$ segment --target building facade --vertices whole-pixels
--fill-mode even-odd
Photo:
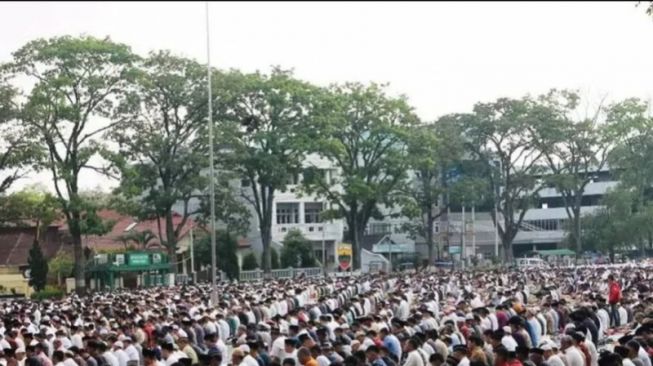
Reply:
[[[335,245],[343,240],[346,225],[343,219],[325,221],[320,214],[329,207],[325,199],[301,192],[302,176],[298,175],[292,178],[285,192],[277,192],[273,205],[272,236],[273,246],[280,250],[283,240],[289,231],[298,230],[312,243],[315,258],[321,262],[324,255],[330,268],[336,267]],[[496,255],[503,256],[501,242],[491,215],[491,208],[457,207],[442,215],[436,221],[434,229],[434,242],[443,258],[472,258],[489,259]],[[569,220],[561,194],[554,188],[544,188],[539,191],[539,197],[535,206],[527,211],[519,232],[513,242],[513,255],[517,257],[534,250],[558,249],[567,237],[566,226]],[[404,228],[410,219],[396,215],[396,209],[387,209],[382,207],[385,219],[369,221],[360,247],[372,253],[380,254],[391,260],[392,255],[397,256],[411,254],[424,258],[428,258],[428,248],[423,237],[410,235]],[[607,168],[594,173],[594,179],[586,186],[581,211],[583,215],[592,213],[601,208],[601,198],[618,184]],[[313,155],[307,157],[305,165],[322,169],[328,181],[334,181],[338,173],[328,161]],[[261,250],[260,237],[256,215],[252,214],[249,238],[253,249]]]

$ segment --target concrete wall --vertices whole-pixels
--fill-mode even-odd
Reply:
[[[33,291],[29,285],[28,280],[23,277],[22,273],[16,268],[0,267],[0,284],[5,288],[7,293],[9,293],[10,289],[13,288],[15,289],[17,293],[25,294],[26,296],[30,296]]]

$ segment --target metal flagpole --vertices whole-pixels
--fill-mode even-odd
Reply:
[[[206,40],[207,62],[207,81],[208,103],[208,117],[209,153],[209,159],[210,163],[209,168],[210,180],[209,184],[210,194],[210,216],[211,260],[211,280],[212,286],[211,299],[211,303],[214,307],[218,303],[217,284],[216,253],[215,220],[215,196],[214,181],[215,177],[214,166],[213,126],[212,119],[212,95],[210,45],[209,8],[209,2],[205,2],[206,24]]]

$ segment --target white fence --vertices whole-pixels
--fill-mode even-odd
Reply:
[[[291,268],[271,270],[270,277],[276,279],[281,279],[294,278],[299,276],[310,277],[318,277],[323,275],[323,269],[319,267],[305,268]],[[264,278],[264,271],[260,269],[255,270],[247,271],[241,271],[239,277],[240,281],[253,281],[260,280]]]

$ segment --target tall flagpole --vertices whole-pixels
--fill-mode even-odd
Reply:
[[[214,166],[214,153],[213,134],[212,111],[212,89],[211,76],[210,41],[209,14],[209,2],[205,2],[206,24],[206,38],[207,60],[208,118],[209,150],[209,158],[210,164],[209,168],[210,180],[209,184],[210,194],[210,216],[211,260],[211,281],[212,285],[211,300],[211,305],[215,306],[218,302],[217,286],[216,255],[215,219],[215,196],[214,181],[215,177]]]

